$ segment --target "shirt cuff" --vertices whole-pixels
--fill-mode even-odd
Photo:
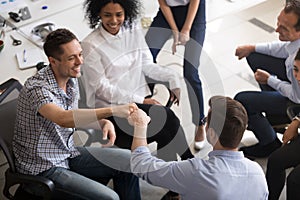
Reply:
[[[280,80],[275,76],[270,76],[267,81],[267,84],[273,88],[276,89],[276,85],[277,85],[282,81]]]
[[[142,97],[138,95],[133,95],[132,98],[132,102],[143,104],[144,101],[144,97]]]
[[[150,152],[149,148],[145,146],[140,146],[136,148],[133,152],[134,153],[141,153]]]

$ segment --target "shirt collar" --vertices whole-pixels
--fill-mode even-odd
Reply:
[[[288,49],[286,50],[290,53],[297,52],[299,48],[300,44],[300,38],[294,41],[289,43],[286,48]]]
[[[40,73],[44,73],[48,83],[49,83],[49,89],[51,92],[60,93],[61,91],[61,90],[58,85],[56,80],[52,69],[50,65],[48,65],[48,66],[40,70]],[[67,86],[67,92],[70,88],[72,91],[74,90],[75,80],[74,78],[70,78],[68,81]],[[42,71],[43,70],[45,71]]]
[[[116,35],[114,35],[105,30],[103,26],[102,25],[101,23],[98,28],[100,29],[100,33],[102,34],[104,38],[107,42],[111,42],[115,39],[117,39],[121,38],[124,31],[124,29],[123,31],[124,27],[122,25],[119,31]]]
[[[224,150],[214,150],[210,152],[209,151],[208,157],[209,155],[209,158],[221,156],[224,157],[229,157],[237,159],[241,159],[244,158],[244,155],[242,151],[238,151]]]

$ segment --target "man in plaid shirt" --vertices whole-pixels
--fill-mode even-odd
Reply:
[[[113,145],[116,138],[114,128],[111,122],[105,119],[113,115],[126,118],[137,108],[135,104],[129,104],[116,107],[92,109],[78,109],[79,92],[77,79],[80,75],[80,68],[83,61],[81,45],[75,35],[66,29],[58,29],[48,35],[44,44],[44,50],[50,64],[26,81],[19,97],[17,109],[17,114],[13,144],[13,149],[17,170],[22,173],[46,177],[52,180],[55,185],[54,197],[59,192],[59,198],[68,199],[140,199],[139,181],[130,171],[130,152],[127,150],[112,148],[86,147],[75,147],[73,140],[74,127],[102,128],[104,138],[108,138],[107,146]],[[114,185],[114,191],[105,185],[112,177]],[[28,192],[37,192],[31,187],[27,187]]]

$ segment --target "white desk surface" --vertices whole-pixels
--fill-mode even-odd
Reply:
[[[56,28],[67,28],[73,32],[77,36],[79,40],[82,40],[85,36],[91,32],[91,30],[88,26],[87,21],[84,20],[84,13],[82,4],[83,0],[63,0],[58,2],[51,0],[41,0],[34,2],[26,0],[33,19],[26,20],[22,22],[22,26],[30,26],[30,24],[34,24],[40,21],[49,21],[54,22]],[[24,83],[26,79],[36,73],[36,69],[34,68],[27,69],[21,70],[18,67],[17,60],[15,55],[17,52],[21,52],[25,49],[38,48],[28,40],[16,31],[10,30],[6,31],[5,44],[4,48],[0,54],[0,84],[9,79],[10,78],[14,78],[18,80],[22,83]],[[22,44],[18,46],[12,46],[12,39],[8,36],[11,35],[18,39],[22,39]],[[47,11],[41,9],[42,5],[47,5],[48,7]],[[45,55],[44,60],[47,63],[47,59]],[[13,24],[17,26],[17,22]]]
[[[26,20],[20,20],[22,21],[16,23],[10,19],[8,14],[8,10],[0,11],[0,13],[4,18],[18,27],[22,27],[23,26],[48,17],[54,15],[61,13],[73,7],[80,6],[83,8],[83,4],[84,0],[63,0],[59,1],[53,0],[39,0],[35,1],[29,0],[16,0],[14,1],[19,3],[15,7],[12,11],[18,13],[19,9],[25,6],[22,5],[25,5],[29,7],[29,10],[31,14],[31,18]],[[47,9],[42,9],[43,5],[47,7]],[[21,5],[21,7],[18,6]]]

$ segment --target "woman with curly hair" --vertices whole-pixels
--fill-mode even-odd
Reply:
[[[168,82],[172,91],[172,96],[175,104],[179,104],[180,90],[180,80],[179,75],[170,70],[153,63],[153,60],[149,49],[145,41],[143,33],[140,24],[136,23],[140,10],[140,3],[136,0],[86,0],[84,5],[85,7],[85,15],[89,21],[90,27],[94,29],[82,42],[83,54],[85,61],[82,67],[83,72],[82,77],[83,83],[86,93],[86,99],[88,107],[107,107],[113,105],[120,105],[129,102],[134,102],[151,117],[151,121],[149,125],[147,138],[148,142],[157,141],[157,156],[162,159],[169,161],[177,159],[177,154],[181,156],[181,160],[193,157],[186,140],[183,130],[177,117],[171,109],[161,105],[157,100],[146,97],[151,94],[145,77],[147,76],[157,81]],[[130,149],[132,140],[133,127],[128,124],[127,120],[116,117],[109,117],[115,126],[117,138],[115,143],[118,147]]]

